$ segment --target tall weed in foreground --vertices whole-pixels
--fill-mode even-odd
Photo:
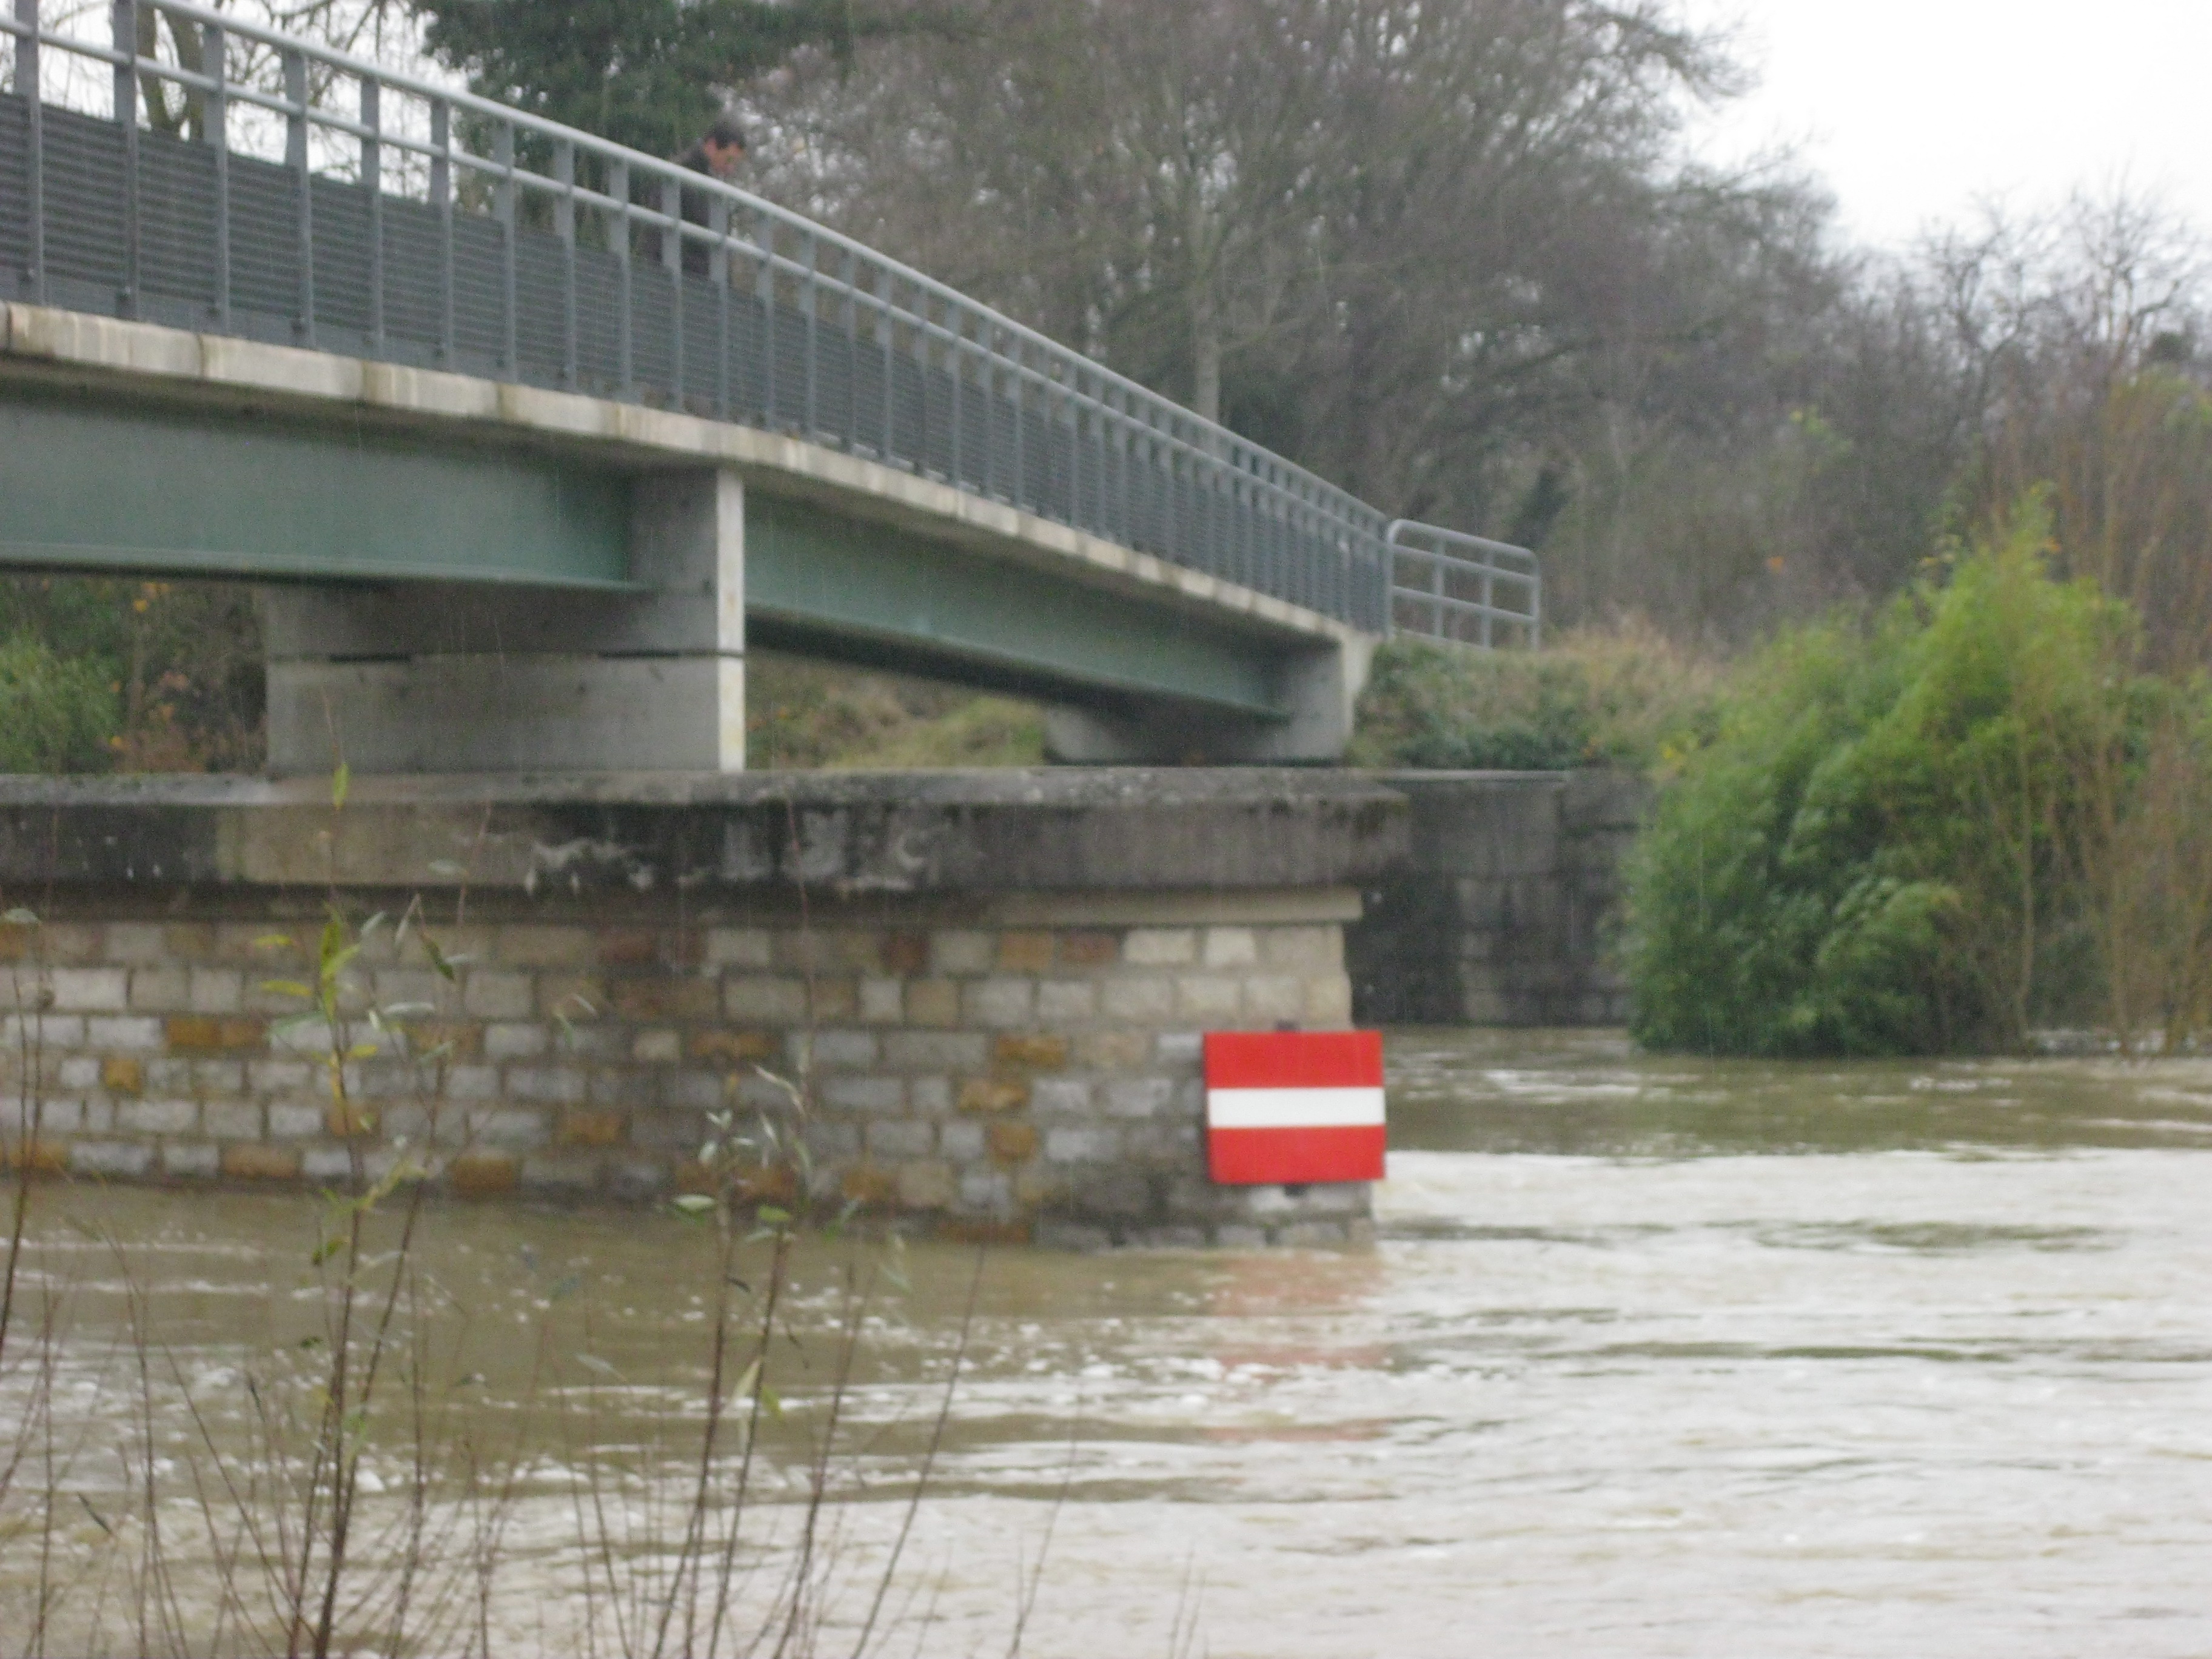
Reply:
[[[91,1237],[121,1316],[104,1333],[73,1325],[72,1287],[33,1236],[34,1176],[59,1172],[41,1143],[46,975],[36,945],[13,966],[15,1110],[4,1159],[13,1171],[0,1287],[0,1655],[125,1650],[154,1654],[491,1654],[514,1644],[517,1601],[532,1607],[538,1642],[630,1659],[877,1650],[905,1632],[891,1593],[948,1425],[983,1264],[981,1254],[951,1367],[889,1547],[854,1563],[840,1561],[837,1459],[861,1443],[843,1423],[862,1336],[883,1285],[905,1287],[900,1251],[845,1267],[827,1336],[794,1315],[791,1263],[803,1231],[835,1231],[848,1217],[813,1214],[826,1190],[808,1155],[811,1032],[793,1075],[732,1079],[674,1214],[713,1236],[694,1287],[707,1312],[697,1410],[660,1410],[615,1425],[598,1413],[615,1366],[593,1354],[591,1316],[552,1308],[579,1291],[580,1273],[547,1285],[526,1331],[476,1332],[471,1310],[423,1261],[430,1181],[474,1143],[473,1123],[441,1123],[447,1024],[461,1005],[471,963],[441,947],[420,902],[356,922],[334,890],[319,929],[261,941],[307,969],[263,988],[298,1006],[278,1038],[320,1062],[329,1132],[348,1148],[348,1176],[322,1196],[291,1274],[273,1267],[272,1338],[215,1376],[171,1347],[143,1250],[56,1206],[62,1224]],[[378,1004],[359,965],[369,948],[414,954],[437,975],[449,1003]],[[417,1139],[387,1138],[354,1079],[368,1061],[404,1068]],[[504,1421],[475,1407],[487,1342],[530,1351]],[[543,1522],[549,1487],[564,1496],[574,1528],[550,1577],[542,1533],[520,1548],[514,1539],[526,1498]],[[777,1387],[797,1371],[817,1407],[787,1425]],[[36,942],[40,917],[19,908],[0,922]],[[341,766],[331,804],[342,814],[348,785]],[[550,1583],[567,1594],[565,1607],[542,1603]]]
[[[2133,612],[2087,582],[2052,580],[2041,503],[2030,497],[2000,538],[1959,554],[1865,629],[1835,621],[1789,631],[1744,667],[1725,700],[1717,737],[1690,757],[1631,863],[1626,951],[1638,1039],[1658,1048],[1771,1054],[1915,1053],[2019,1047],[2039,1022],[2105,1016],[2131,1042],[2152,1023],[2169,1042],[2203,1018],[2204,898],[2189,898],[2212,874],[2201,811],[2207,798],[2203,683],[2175,686],[2135,672],[2140,635]]]

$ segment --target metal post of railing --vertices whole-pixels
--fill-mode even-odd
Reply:
[[[634,311],[629,176],[628,162],[616,159],[608,165],[606,192],[615,204],[611,210],[615,218],[608,228],[609,246],[617,260],[617,396],[625,402],[634,398]]]
[[[763,422],[771,430],[778,424],[778,332],[775,319],[776,280],[775,264],[776,252],[776,222],[764,206],[756,213],[756,244],[758,249],[755,282],[756,296],[760,307],[763,372]]]
[[[982,493],[988,499],[1002,493],[1000,447],[997,442],[1000,397],[1000,354],[994,323],[988,316],[981,320],[977,365],[981,387],[984,461]],[[1009,487],[1002,491],[1011,503],[1014,498],[1014,490]]]
[[[302,345],[311,347],[315,343],[316,299],[313,268],[313,199],[309,136],[308,77],[306,53],[295,48],[283,53],[284,97],[287,106],[287,164],[295,193],[295,248],[297,293],[295,332]]]
[[[41,85],[40,26],[40,0],[14,0],[16,21],[26,26],[26,33],[15,37],[15,82],[17,94],[25,100],[27,121],[26,191],[27,275],[33,303],[44,305],[47,297],[44,159],[44,102]]]
[[[752,264],[752,298],[761,309],[761,426],[776,426],[776,222],[763,207],[752,215],[752,245],[757,251]]]
[[[576,196],[574,144],[565,137],[555,142],[553,160],[555,181],[559,187],[555,198],[555,232],[562,246],[562,357],[561,385],[572,391],[579,385],[578,266],[575,214]]]
[[[946,345],[946,364],[951,386],[950,450],[948,453],[947,482],[957,488],[963,486],[963,459],[964,365],[963,355],[965,317],[951,300],[945,301],[945,326],[950,337]]]
[[[230,326],[233,289],[230,157],[228,138],[228,103],[227,64],[228,33],[220,25],[206,24],[202,27],[204,70],[213,83],[205,98],[203,140],[212,147],[214,204],[211,229],[213,240],[213,281],[212,314],[219,330]]]
[[[729,251],[730,214],[727,198],[716,195],[710,199],[708,211],[709,229],[714,239],[709,258],[709,275],[716,293],[717,319],[715,406],[718,418],[726,420],[730,417],[730,358],[731,355]]]
[[[516,137],[513,122],[500,122],[494,136],[494,160],[497,173],[494,193],[495,214],[501,230],[501,337],[499,363],[507,374],[519,380],[519,189],[515,172]]]
[[[1063,384],[1069,419],[1068,524],[1078,530],[1087,529],[1082,499],[1085,410],[1081,392],[1081,369],[1079,366],[1071,368]]]
[[[663,178],[659,192],[659,209],[665,222],[660,237],[661,263],[671,286],[672,328],[670,408],[684,409],[686,322],[684,270],[683,219],[680,185],[672,178]]]
[[[1480,593],[1481,603],[1484,608],[1480,614],[1480,642],[1486,649],[1493,647],[1494,642],[1493,623],[1494,584],[1494,571],[1486,563],[1481,569]]]
[[[819,301],[818,273],[819,240],[811,228],[804,234],[806,256],[801,299],[803,309],[805,373],[803,434],[811,439],[820,433],[817,404],[818,378],[818,320]]]
[[[363,76],[360,82],[361,123],[368,133],[360,140],[362,182],[367,197],[369,246],[368,253],[369,336],[372,353],[381,357],[385,350],[385,257],[383,214],[384,193],[381,186],[380,84],[374,76]]]
[[[1132,545],[1128,492],[1127,433],[1116,401],[1121,395],[1118,386],[1109,386],[1103,403],[1107,413],[1101,434],[1103,468],[1111,471],[1111,505],[1109,508],[1102,498],[1102,532],[1124,545]]]
[[[881,440],[878,448],[878,459],[887,465],[894,463],[896,450],[896,325],[893,311],[894,286],[888,265],[878,263],[877,269],[877,335],[882,359],[881,368],[883,384]]]
[[[450,367],[456,355],[455,249],[454,204],[452,177],[451,109],[447,101],[438,98],[430,104],[431,156],[429,164],[428,189],[430,204],[438,219],[440,250],[439,290],[440,294],[438,359]]]
[[[1018,509],[1024,509],[1030,502],[1025,424],[1025,358],[1023,341],[1017,336],[1012,343],[1011,396],[1012,437],[1011,503]]]
[[[857,270],[854,250],[849,244],[842,249],[840,276],[842,295],[840,309],[844,354],[847,365],[843,441],[848,451],[857,446],[860,393],[860,375],[857,302],[855,287]]]
[[[137,0],[113,0],[111,8],[112,40],[116,59],[112,66],[112,107],[122,140],[123,164],[121,172],[123,257],[118,314],[127,319],[137,316],[141,281],[141,150],[137,117]]]

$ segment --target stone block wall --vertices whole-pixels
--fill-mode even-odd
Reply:
[[[1351,1015],[1340,924],[1358,905],[1351,891],[1042,893],[952,903],[930,899],[723,905],[693,913],[629,895],[475,901],[465,922],[427,928],[455,969],[446,980],[421,950],[422,924],[378,929],[348,969],[344,1109],[330,1086],[330,1035],[283,986],[311,979],[323,901],[295,890],[165,898],[112,888],[62,895],[32,925],[0,927],[0,1006],[6,1006],[0,1110],[12,1157],[36,1114],[35,1164],[82,1178],[324,1186],[388,1166],[404,1142],[455,1195],[647,1201],[696,1186],[714,1112],[789,1125],[797,1088],[817,1200],[908,1217],[952,1233],[1068,1244],[1335,1243],[1365,1232],[1366,1187],[1216,1188],[1204,1176],[1200,1040],[1206,1029],[1345,1026]],[[343,901],[353,915],[404,910],[410,894],[352,891]],[[372,1004],[407,1032],[416,1057],[365,1020]]]
[[[1595,771],[1570,773],[1390,773],[1382,778],[1411,804],[1406,848],[1365,890],[1364,913],[1347,941],[1358,1016],[1364,1023],[1498,1025],[1615,1025],[1626,1023],[1627,988],[1609,948],[1621,890],[1621,868],[1650,800],[1649,785],[1633,774]]]

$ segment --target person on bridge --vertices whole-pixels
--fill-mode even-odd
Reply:
[[[726,183],[733,183],[748,151],[747,138],[742,125],[727,112],[718,117],[696,142],[676,158],[678,164]]]
[[[726,112],[714,121],[698,140],[675,158],[678,164],[726,184],[734,183],[749,149],[744,129],[736,118]],[[687,236],[682,245],[682,267],[688,275],[704,276],[710,274],[710,252],[706,244]],[[705,193],[687,190],[682,191],[682,214],[687,222],[702,226],[711,224],[709,204]]]

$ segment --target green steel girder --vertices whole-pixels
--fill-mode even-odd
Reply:
[[[430,449],[331,426],[280,422],[273,418],[198,417],[40,397],[0,398],[0,566],[253,579],[350,580],[449,580],[628,590],[629,489],[625,478],[524,453]]]
[[[0,568],[343,583],[439,580],[629,592],[630,475],[557,456],[487,447],[436,447],[335,423],[285,422],[269,416],[181,411],[0,389]],[[1173,608],[870,520],[747,490],[745,599],[750,623],[764,641],[997,686],[1119,704],[1169,699],[1264,719],[1280,718],[1277,647]]]
[[[1028,566],[964,552],[939,541],[805,504],[748,492],[745,524],[747,614],[755,635],[836,641],[877,643],[891,665],[939,664],[954,673],[970,667],[990,683],[1022,685],[1074,684],[1137,700],[1167,697],[1268,719],[1281,717],[1275,656],[1255,639],[1209,625],[1188,612],[1152,605]]]

